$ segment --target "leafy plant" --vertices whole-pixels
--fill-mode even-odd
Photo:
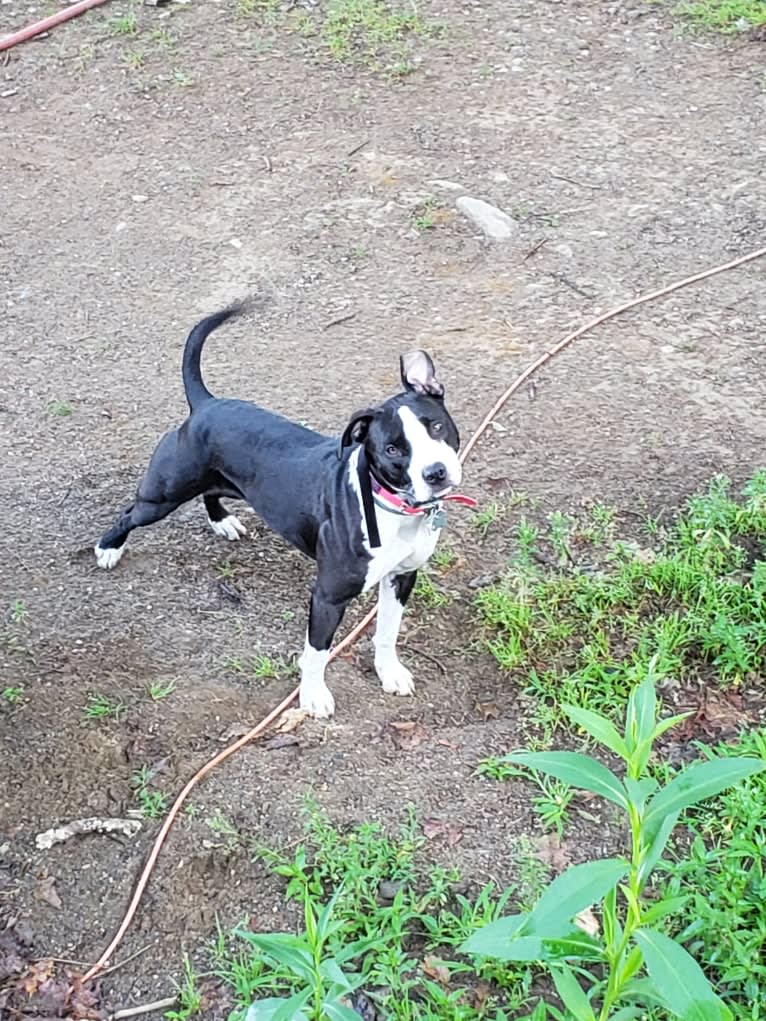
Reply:
[[[514,753],[506,761],[537,770],[559,780],[601,796],[625,812],[630,834],[630,850],[628,858],[603,859],[573,866],[552,882],[530,912],[504,917],[478,930],[460,949],[475,956],[503,961],[541,961],[548,965],[557,993],[568,1013],[549,1003],[541,1004],[539,1018],[553,1017],[559,1021],[624,1021],[645,1016],[646,1010],[659,1006],[684,1021],[724,1021],[732,1016],[690,953],[657,926],[684,906],[687,898],[668,896],[650,901],[645,894],[647,882],[662,857],[681,812],[766,769],[765,761],[747,757],[713,757],[686,767],[663,786],[647,772],[654,741],[685,716],[658,721],[654,677],[650,674],[630,693],[623,735],[606,716],[570,704],[563,707],[570,720],[625,763],[624,780],[591,756],[572,752]],[[601,901],[603,933],[598,937],[586,934],[573,921],[580,912]]]
[[[14,705],[20,702],[23,695],[23,688],[19,686],[6,686],[2,691],[2,696],[9,704]]]
[[[682,817],[689,830],[690,841],[684,841],[683,850],[663,866],[669,875],[662,888],[663,898],[688,898],[672,928],[701,962],[706,972],[715,978],[718,988],[737,1021],[762,1021],[766,1016],[766,815],[766,773],[757,773],[704,805],[690,810]],[[766,729],[762,728],[744,735],[733,745],[719,745],[714,751],[705,745],[698,746],[705,757],[752,755],[766,761]]]
[[[344,971],[343,967],[361,954],[368,945],[365,941],[346,944],[342,949],[336,945],[330,954],[330,943],[343,927],[343,921],[332,915],[342,891],[340,887],[326,904],[317,912],[308,889],[304,889],[303,899],[305,930],[300,936],[287,933],[258,934],[240,930],[237,934],[294,980],[298,988],[287,995],[256,1000],[247,1012],[246,1021],[323,1021],[359,1021],[359,1016],[346,1000],[362,982],[361,975]]]
[[[501,583],[482,590],[477,597],[477,605],[486,628],[487,646],[503,669],[520,671],[535,721],[549,731],[562,721],[562,701],[603,713],[624,702],[637,679],[645,675],[649,660],[657,653],[656,674],[683,677],[713,671],[719,684],[737,684],[766,668],[766,562],[755,554],[766,531],[766,471],[758,471],[735,500],[727,479],[713,478],[706,490],[690,498],[675,522],[655,534],[656,547],[647,550],[633,542],[611,540],[611,514],[603,507],[580,523],[565,515],[551,516],[545,533],[524,521],[519,524],[513,566]],[[594,537],[611,541],[596,566]],[[542,568],[545,563],[558,565],[553,570]],[[578,558],[585,547],[585,562]]]
[[[112,701],[103,695],[93,694],[89,696],[88,703],[85,709],[85,714],[88,719],[96,719],[117,718],[123,707],[121,703]]]

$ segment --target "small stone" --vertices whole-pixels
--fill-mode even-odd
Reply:
[[[463,195],[456,203],[457,209],[477,226],[486,236],[495,240],[502,240],[510,238],[516,230],[516,223],[508,214],[483,200]]]
[[[232,238],[234,239],[230,239],[229,244],[233,247],[237,249],[242,249],[242,241],[236,238]]]
[[[132,200],[137,203],[143,203],[149,200],[147,195],[139,195],[137,194],[132,196]]]
[[[379,885],[379,894],[382,900],[393,901],[399,891],[403,889],[404,883],[400,881],[383,880]]]

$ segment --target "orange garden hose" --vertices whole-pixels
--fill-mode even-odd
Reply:
[[[52,15],[0,39],[0,52],[11,48],[55,27],[60,24],[106,2],[106,0],[80,0]]]
[[[84,984],[96,977],[107,965],[132,921],[164,842],[182,805],[195,786],[215,768],[266,730],[288,707],[297,697],[300,688],[296,687],[280,704],[248,732],[214,756],[193,775],[176,798],[158,833],[140,876],[124,918],[109,945],[81,979]],[[726,263],[696,274],[624,303],[598,316],[565,337],[525,369],[501,395],[486,415],[462,451],[460,458],[463,463],[491,423],[513,394],[539,369],[577,339],[605,322],[631,309],[667,295],[684,287],[766,256],[766,246]],[[376,616],[377,603],[348,635],[331,650],[329,657],[330,661],[355,642]]]

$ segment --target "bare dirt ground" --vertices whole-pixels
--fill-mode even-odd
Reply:
[[[234,667],[258,653],[289,658],[301,647],[312,567],[244,514],[252,536],[235,546],[212,536],[196,503],[132,541],[114,574],[97,570],[91,546],[132,492],[157,436],[185,415],[178,361],[189,326],[235,296],[264,294],[261,314],[215,335],[206,352],[205,375],[214,392],[250,398],[331,433],[340,431],[350,411],[396,389],[398,353],[417,344],[435,354],[455,416],[467,437],[504,385],[535,356],[594,311],[765,244],[766,218],[764,49],[757,41],[687,34],[656,5],[543,1],[424,2],[422,15],[445,25],[441,35],[415,41],[415,71],[395,80],[362,64],[339,63],[290,21],[238,17],[234,2],[209,2],[138,8],[139,36],[116,35],[112,20],[128,5],[111,3],[0,60],[0,283],[3,311],[0,375],[1,609],[21,601],[23,621],[8,619],[0,656],[0,685],[23,688],[23,699],[0,710],[0,915],[30,927],[33,955],[93,961],[118,923],[159,821],[147,820],[133,842],[90,835],[40,853],[34,835],[76,817],[123,814],[137,806],[131,777],[143,766],[160,767],[156,786],[169,795],[238,728],[254,723],[292,687],[292,678],[259,679]],[[299,804],[309,790],[338,824],[375,819],[395,828],[407,804],[463,829],[456,847],[433,842],[432,854],[477,882],[509,879],[508,840],[531,826],[528,807],[513,784],[493,790],[471,774],[480,757],[508,749],[519,737],[518,689],[476,645],[470,579],[503,568],[513,510],[482,540],[466,512],[451,512],[451,539],[461,561],[441,582],[451,602],[437,611],[416,604],[407,618],[404,658],[415,667],[418,693],[405,703],[383,695],[371,672],[368,638],[330,671],[339,712],[331,723],[305,725],[293,747],[250,747],[216,772],[191,799],[195,810],[173,832],[120,956],[153,948],[104,981],[105,1001],[120,1008],[171,993],[183,950],[196,955],[219,922],[272,926],[281,909],[278,888],[246,852],[226,846],[205,821],[221,816],[256,840],[279,848],[300,834]],[[515,399],[468,466],[465,489],[486,503],[523,491],[540,515],[600,499],[626,515],[674,507],[700,482],[719,471],[740,479],[762,460],[766,441],[766,265],[761,261],[626,316],[579,342]],[[454,208],[462,193],[484,198],[512,213],[518,226],[511,240],[489,244]],[[386,726],[395,718],[419,721],[429,736],[410,752],[395,747]],[[0,6],[0,34],[43,13],[39,5]],[[124,706],[117,719],[89,720],[84,710],[94,694]],[[152,702],[147,685],[172,683],[174,694]],[[51,878],[61,905],[50,904]]]

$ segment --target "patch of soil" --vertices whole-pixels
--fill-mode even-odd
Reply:
[[[259,680],[234,668],[256,653],[289,658],[301,647],[312,567],[246,515],[250,538],[228,546],[206,531],[202,506],[192,505],[133,539],[116,572],[98,571],[90,548],[135,486],[155,440],[185,415],[179,363],[186,332],[197,318],[250,291],[265,297],[257,316],[217,334],[206,352],[205,375],[214,392],[251,398],[315,427],[339,433],[349,413],[395,388],[399,352],[420,345],[435,354],[451,407],[466,437],[505,384],[529,361],[596,310],[762,245],[766,188],[757,141],[764,113],[760,51],[752,42],[681,34],[657,9],[637,3],[423,3],[423,14],[445,23],[442,35],[423,42],[417,71],[396,83],[357,64],[337,64],[291,29],[238,18],[230,1],[138,8],[139,36],[113,35],[111,4],[11,53],[0,69],[3,121],[0,131],[0,273],[5,321],[0,367],[2,604],[22,601],[27,615],[2,631],[0,687],[21,687],[24,697],[0,710],[0,909],[11,934],[24,924],[18,958],[58,957],[88,964],[97,957],[116,929],[159,822],[147,819],[135,840],[90,834],[39,852],[34,837],[49,827],[90,815],[123,816],[136,807],[135,773],[160,767],[151,785],[171,797],[235,728],[254,723],[290,689],[293,680]],[[415,605],[407,617],[403,657],[417,669],[418,693],[406,702],[384,696],[371,673],[368,637],[330,670],[339,713],[330,724],[305,723],[294,746],[245,749],[203,783],[170,838],[119,958],[151,948],[103,981],[104,1004],[121,1008],[169,994],[184,950],[197,955],[216,924],[289,925],[277,883],[208,824],[221,817],[257,842],[282,847],[300,835],[300,800],[308,790],[341,825],[375,818],[394,828],[410,802],[422,818],[461,828],[460,841],[432,840],[433,853],[475,881],[510,879],[509,840],[535,828],[522,787],[492,786],[472,774],[478,760],[520,742],[519,692],[474,645],[470,580],[503,569],[516,508],[482,540],[464,512],[452,511],[450,529],[461,563],[443,582],[453,598],[439,611]],[[486,503],[523,491],[541,514],[600,499],[627,515],[673,507],[714,472],[742,479],[764,458],[764,263],[755,263],[625,316],[578,342],[509,405],[468,466],[465,489]],[[496,202],[517,220],[511,240],[488,244],[453,208],[461,193]],[[427,735],[415,748],[397,747],[390,721],[415,721]],[[123,707],[117,718],[93,720],[84,711],[95,694]],[[41,12],[12,3],[0,9],[0,32]],[[147,686],[173,683],[174,694],[153,702]],[[226,1004],[213,998],[205,1017],[225,1016]],[[589,855],[612,840],[607,824]],[[440,212],[422,224],[424,203]]]

